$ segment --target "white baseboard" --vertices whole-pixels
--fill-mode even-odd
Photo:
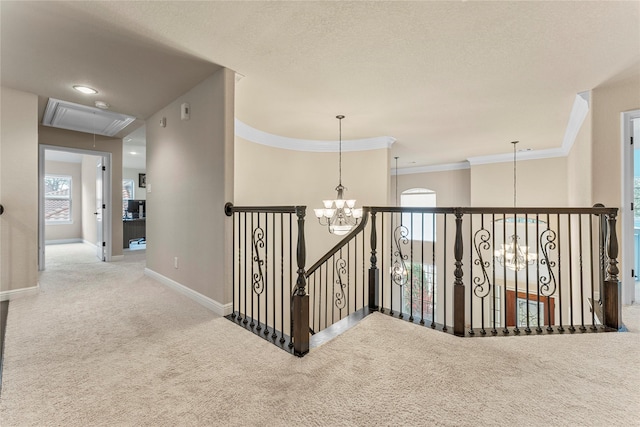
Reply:
[[[124,259],[124,255],[112,255],[110,261],[112,262],[116,261],[120,261]]]
[[[39,283],[38,285],[31,287],[12,290],[2,291],[0,293],[0,301],[12,300],[17,298],[35,295],[39,293]]]
[[[231,314],[232,310],[232,303],[222,304],[187,287],[148,268],[145,267],[144,274],[156,280],[162,284],[184,295],[219,315],[224,316]]]
[[[70,239],[65,239],[51,240],[47,240],[45,241],[45,245],[54,245],[63,244],[80,243],[84,243],[83,239],[79,238],[74,238]]]
[[[94,247],[98,247],[97,246],[95,242],[91,242],[86,240],[82,240],[82,244],[83,243],[90,245]]]

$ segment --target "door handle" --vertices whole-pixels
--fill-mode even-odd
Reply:
[[[4,211],[4,208],[2,204],[0,204],[0,215],[2,215]]]

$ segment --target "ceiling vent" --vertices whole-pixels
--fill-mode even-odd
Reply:
[[[116,135],[130,124],[137,119],[134,117],[97,108],[49,98],[44,114],[42,124],[48,126],[106,136],[111,137]]]

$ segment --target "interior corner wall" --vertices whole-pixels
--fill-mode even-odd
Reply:
[[[38,138],[37,117],[38,100],[36,95],[2,87],[0,91],[0,202],[6,211],[0,216],[0,291],[4,293],[37,286],[38,280]]]
[[[255,143],[236,136],[235,177],[235,202],[236,206],[290,205],[307,206],[305,229],[305,238],[307,245],[307,266],[311,265],[339,241],[339,236],[331,235],[325,227],[319,225],[312,208],[322,208],[322,199],[334,199],[337,195],[335,188],[338,184],[338,152],[305,152],[276,148]],[[345,198],[356,198],[356,206],[385,206],[388,200],[389,184],[389,149],[378,149],[377,150],[342,152],[342,181],[345,188]]]
[[[436,192],[436,202],[438,207],[457,207],[470,206],[470,169],[457,170],[423,173],[395,175],[391,177],[391,190],[389,205],[395,205],[396,201],[395,186],[397,178],[398,186],[398,194],[400,195],[405,191],[414,188],[425,188]]]
[[[231,248],[226,239],[227,228],[232,228],[224,212],[224,205],[233,195],[233,167],[234,73],[224,67],[147,119],[147,186],[146,253],[149,270],[222,304],[231,303],[231,294],[226,285],[227,248]],[[190,103],[190,120],[181,120],[181,103]],[[160,127],[160,120],[166,117],[166,127]]]
[[[621,190],[622,186],[621,161],[621,112],[640,109],[640,76],[636,76],[619,82],[608,83],[593,89],[591,97],[592,115],[591,131],[593,164],[591,168],[592,184],[592,199],[594,203],[601,203],[609,207],[621,207],[622,203]]]
[[[567,189],[567,157],[562,157],[518,161],[516,167],[516,206],[521,207],[564,207],[568,206]],[[471,207],[512,207],[514,203],[514,195],[513,172],[514,166],[512,162],[477,165],[471,165]]]
[[[567,183],[568,205],[574,207],[589,207],[593,206],[592,193],[591,172],[592,166],[591,139],[591,132],[592,110],[590,109],[577,135],[573,145],[567,157]]]
[[[39,137],[39,144],[98,151],[111,153],[111,166],[112,174],[111,178],[112,192],[112,256],[119,256],[123,254],[123,249],[121,244],[123,232],[123,225],[121,215],[119,214],[122,203],[122,195],[121,191],[122,185],[122,139],[106,137],[85,133],[55,128],[42,125],[38,127]]]
[[[49,224],[45,223],[45,242],[50,242],[79,239],[82,239],[82,219],[83,221],[82,209],[83,205],[82,200],[82,168],[80,163],[69,162],[51,161],[47,160],[45,163],[45,174],[60,175],[71,176],[71,188],[72,192],[71,199],[71,212],[72,220],[70,224]]]
[[[94,214],[96,207],[96,191],[97,167],[100,157],[89,155],[83,155],[81,167],[82,169],[82,238],[84,242],[90,243],[96,245],[97,243],[97,232],[96,219]],[[114,205],[113,215],[121,218],[119,212]]]

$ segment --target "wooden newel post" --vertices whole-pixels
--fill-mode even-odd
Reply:
[[[618,248],[618,243],[616,229],[616,213],[610,213],[607,218],[608,226],[606,244],[606,251],[608,258],[604,288],[602,297],[602,304],[604,321],[604,325],[611,328],[617,329],[621,326],[620,319],[620,286],[618,278],[619,270],[617,266]]]
[[[377,242],[376,217],[376,212],[371,212],[371,236],[370,238],[371,254],[370,260],[371,264],[369,271],[369,293],[368,306],[370,311],[377,311],[379,308],[379,270],[377,267],[377,258],[376,254]]]
[[[293,297],[293,334],[294,354],[297,356],[302,356],[309,352],[309,297],[306,293],[305,262],[306,264],[306,251],[304,231],[304,220],[306,212],[306,207],[296,207],[296,211],[298,227],[297,256],[297,278],[296,285]]]
[[[462,220],[463,214],[456,209],[455,215],[456,227],[456,231],[454,247],[455,266],[454,275],[455,276],[453,297],[454,297],[453,316],[454,326],[453,324],[454,335],[459,336],[465,336],[465,296],[463,280],[462,260],[463,256]]]

